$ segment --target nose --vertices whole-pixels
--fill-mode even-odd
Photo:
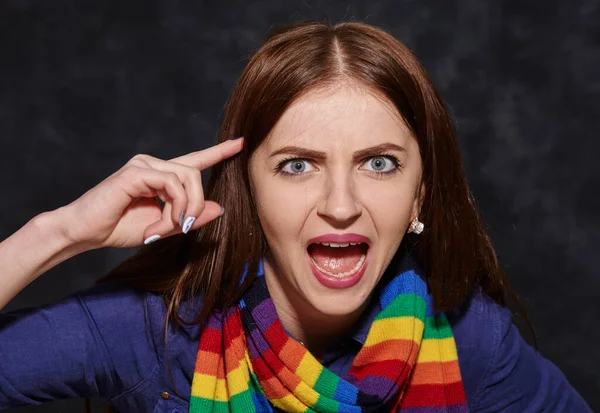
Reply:
[[[323,199],[317,210],[318,215],[330,222],[330,224],[336,227],[346,227],[356,220],[362,214],[362,208],[356,196],[356,186],[351,176],[347,174],[340,173],[328,178],[324,190]]]

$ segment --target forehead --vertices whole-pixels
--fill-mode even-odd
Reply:
[[[335,87],[310,91],[293,102],[280,118],[264,143],[265,149],[291,144],[320,147],[328,143],[347,144],[366,142],[376,144],[387,140],[404,145],[413,136],[394,105],[381,94],[360,85],[339,85]]]

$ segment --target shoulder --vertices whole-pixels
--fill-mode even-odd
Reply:
[[[134,289],[114,283],[97,284],[89,289],[77,293],[75,297],[81,304],[84,310],[102,335],[103,340],[109,348],[137,347],[144,342],[151,343],[156,341],[154,332],[159,328],[159,321],[166,316],[166,308],[161,297],[146,291]]]
[[[89,289],[79,292],[75,296],[80,302],[98,326],[114,332],[119,332],[118,336],[146,335],[149,340],[156,342],[164,341],[165,325],[168,312],[166,299],[160,294],[144,290],[136,289],[115,282],[96,284]],[[183,318],[195,316],[202,307],[203,301],[199,296],[194,302],[183,300],[179,309],[179,313]]]
[[[479,291],[474,291],[467,298],[461,307],[447,314],[454,333],[463,383],[471,411],[534,412],[576,411],[591,412],[579,395],[570,385],[561,371],[525,341],[512,321],[511,311]]]
[[[0,313],[0,354],[10,354],[10,357],[0,357],[0,410],[13,406],[57,399],[97,396],[108,400],[122,411],[153,411],[153,406],[161,402],[160,392],[172,390],[164,388],[170,383],[166,366],[164,330],[167,308],[161,296],[143,291],[139,291],[116,284],[101,284],[68,296],[57,302],[41,306]],[[179,329],[169,336],[170,354],[195,353],[187,330]],[[193,370],[193,364],[178,363],[180,358],[171,363],[174,371]]]
[[[186,389],[185,384],[187,375],[193,374],[194,362],[200,330],[199,326],[181,326],[174,328],[171,324],[167,333],[165,328],[167,316],[167,303],[162,295],[121,285],[117,283],[103,283],[95,286],[76,295],[94,323],[111,358],[117,377],[128,378],[129,384],[121,392],[112,398],[111,402],[129,408],[134,408],[136,398],[154,398],[164,391],[171,393],[185,393]],[[203,303],[200,297],[193,303],[184,300],[178,313],[186,319],[197,315]],[[175,389],[172,383],[171,374],[176,384],[180,382],[181,388]]]
[[[98,341],[97,346],[102,346],[108,356],[111,375],[122,383],[116,383],[110,395],[110,400],[128,393],[153,375],[160,363],[160,355],[163,346],[160,339],[160,331],[161,321],[166,316],[166,306],[161,303],[162,297],[146,291],[138,290],[116,283],[102,283],[77,293],[73,297],[81,306],[83,311],[92,327],[96,332],[95,336]]]
[[[512,324],[512,314],[507,308],[497,303],[479,290],[475,290],[469,294],[461,306],[446,314],[452,327],[454,333],[457,346],[464,350],[476,350],[475,346],[480,349],[483,343],[487,349],[491,345],[499,343],[501,331]]]
[[[479,398],[484,384],[483,380],[492,365],[501,342],[503,332],[511,322],[511,315],[509,310],[496,303],[490,298],[479,291],[473,291],[459,308],[447,314],[450,323],[452,327],[458,353],[461,372],[466,394],[470,405],[474,404]]]

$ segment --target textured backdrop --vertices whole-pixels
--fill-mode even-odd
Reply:
[[[4,239],[37,214],[69,203],[141,151],[164,159],[206,147],[214,142],[227,97],[248,58],[271,26],[303,19],[360,20],[385,27],[414,50],[426,66],[455,117],[468,176],[503,265],[533,318],[541,353],[556,363],[593,408],[600,409],[600,328],[600,276],[599,162],[600,34],[600,0],[476,1],[372,1],[348,3],[340,1],[245,1],[107,0],[94,2],[61,0],[3,0],[0,4],[0,202],[0,239]],[[70,259],[33,283],[9,305],[9,309],[49,302],[89,285],[132,251],[98,250]],[[17,412],[81,412],[81,400],[13,410]]]

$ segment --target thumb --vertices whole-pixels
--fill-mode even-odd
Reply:
[[[196,219],[190,230],[198,229],[207,223],[215,219],[220,217],[224,213],[224,209],[216,202],[206,200],[204,208],[200,214]]]

